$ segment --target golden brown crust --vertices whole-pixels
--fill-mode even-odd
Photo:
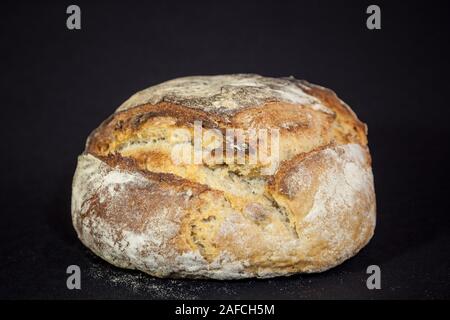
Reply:
[[[189,188],[196,190],[197,194],[204,191],[209,190],[208,186],[192,182],[192,181],[182,178],[173,174],[167,173],[154,172],[141,168],[135,159],[127,157],[123,157],[119,154],[115,153],[116,154],[110,154],[107,156],[98,156],[98,158],[109,166],[113,169],[126,170],[138,172],[149,179],[149,180],[158,182],[161,187],[168,186],[176,190],[180,189]]]
[[[136,268],[159,277],[208,277],[222,279],[250,277],[264,277],[325,270],[355,254],[372,236],[375,223],[375,200],[365,126],[348,107],[330,90],[291,78],[276,79],[250,75],[182,78],[142,91],[125,103],[89,136],[84,154],[80,158],[74,181],[72,212],[75,227],[81,240],[97,254],[113,264],[128,268]],[[218,129],[221,133],[230,128],[251,129],[280,129],[280,165],[273,175],[261,175],[260,166],[228,164],[216,165],[200,164],[173,164],[170,151],[179,142],[172,137],[175,130],[182,128],[192,133],[194,121],[202,121],[203,128]]]
[[[337,96],[334,91],[317,85],[315,85],[303,80],[301,82],[304,86],[305,91],[318,99],[327,107],[334,111],[337,119],[334,132],[337,140],[342,144],[347,143],[358,143],[362,145],[367,145],[367,126],[357,118],[355,113],[341,100]]]
[[[110,144],[116,140],[121,141],[129,139],[145,125],[150,125],[153,120],[164,119],[173,121],[172,126],[192,126],[195,121],[202,121],[204,128],[211,128],[219,127],[222,120],[225,121],[224,119],[213,115],[209,115],[202,111],[196,110],[173,104],[163,102],[156,105],[142,105],[128,110],[115,113],[106,120],[89,136],[86,148],[87,152],[98,154],[104,154],[110,152]]]

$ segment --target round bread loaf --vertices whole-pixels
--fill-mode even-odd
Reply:
[[[85,150],[79,157],[73,182],[72,209],[73,224],[80,240],[97,255],[115,266],[140,270],[156,277],[174,277],[232,279],[255,277],[271,277],[302,272],[320,272],[335,266],[356,254],[373,236],[376,218],[375,197],[370,155],[367,145],[367,127],[331,90],[292,78],[271,78],[250,74],[197,76],[174,79],[138,92],[125,102],[88,137]],[[195,145],[199,140],[202,151],[210,142],[205,132],[226,136],[220,143],[227,151],[242,152],[245,162],[237,160],[189,162],[174,156],[174,150],[183,150],[187,160],[197,150]],[[250,147],[250,138],[257,131],[256,142],[269,144],[269,136],[279,138],[266,149],[272,154],[279,153],[273,162],[250,162],[249,158],[258,156],[260,151]],[[248,135],[229,143],[227,133],[239,129]],[[200,122],[203,134],[195,136]],[[210,153],[218,159],[220,148]]]

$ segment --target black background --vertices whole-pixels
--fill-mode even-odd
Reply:
[[[69,31],[66,27],[66,8],[71,2],[2,2],[0,13],[1,56],[0,73],[1,138],[0,298],[228,298],[267,299],[342,298],[450,298],[450,236],[448,163],[449,159],[449,79],[449,2],[428,1],[417,4],[408,1],[374,2],[382,8],[382,30],[371,31],[365,28],[367,1],[189,1],[177,3],[153,1],[105,1],[75,2],[82,10],[82,31]],[[86,136],[123,101],[138,90],[178,76],[222,73],[257,73],[269,76],[293,76],[334,89],[368,125],[377,196],[378,222],[374,239],[355,257],[326,273],[265,280],[218,281],[166,280],[155,279],[140,273],[114,268],[96,257],[78,241],[70,220],[71,179],[76,165],[76,156],[82,152]],[[66,289],[66,267],[72,264],[80,265],[82,273],[82,290]],[[382,273],[382,290],[366,289],[366,267],[372,264],[380,265]]]

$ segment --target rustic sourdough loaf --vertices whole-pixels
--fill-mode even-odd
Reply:
[[[321,272],[339,264],[357,253],[372,237],[375,226],[375,195],[365,126],[345,103],[328,89],[292,78],[271,78],[248,74],[186,77],[169,81],[138,92],[125,102],[88,137],[85,150],[79,157],[73,182],[72,203],[73,224],[81,241],[96,254],[115,266],[141,270],[156,277],[176,277],[230,279],[253,277],[270,277],[301,272]],[[201,121],[203,129],[215,129],[223,133],[227,128],[256,129],[277,129],[279,133],[279,159],[273,174],[262,174],[263,165],[246,163],[174,163],[171,151],[178,145],[192,147],[192,141],[176,135],[180,128],[193,133],[195,121]],[[247,149],[246,158],[253,151]]]

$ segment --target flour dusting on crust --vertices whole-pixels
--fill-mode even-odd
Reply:
[[[152,190],[155,184],[142,174],[111,168],[99,159],[91,155],[82,155],[79,159],[79,163],[74,179],[72,208],[74,225],[82,242],[98,255],[107,261],[119,267],[140,270],[160,277],[174,275],[196,277],[207,277],[219,279],[227,279],[248,277],[241,262],[235,260],[232,256],[225,252],[211,262],[207,262],[198,251],[187,251],[181,252],[169,244],[177,236],[180,230],[181,220],[185,213],[181,207],[174,207],[172,202],[162,203],[153,214],[148,214],[148,208],[129,205],[130,201],[141,201],[130,197],[130,189],[137,187],[141,191],[137,194],[144,198],[150,198],[156,193],[159,197],[163,193],[169,199],[182,199],[179,201],[187,201],[184,193],[177,193],[173,190],[164,191],[160,190]],[[127,220],[131,221],[138,220],[138,226],[130,226]],[[99,204],[103,211],[102,215],[95,214]],[[126,216],[121,219],[117,219],[117,214]],[[146,212],[139,212],[142,208]]]
[[[123,111],[144,104],[156,104],[164,101],[182,105],[192,108],[221,113],[235,111],[245,107],[258,106],[268,101],[280,101],[309,106],[313,109],[328,113],[332,113],[330,109],[324,106],[321,101],[304,91],[300,82],[293,78],[272,78],[249,74],[237,74],[233,75],[201,76],[193,76],[174,79],[148,88],[137,93],[131,97],[116,110]]]

